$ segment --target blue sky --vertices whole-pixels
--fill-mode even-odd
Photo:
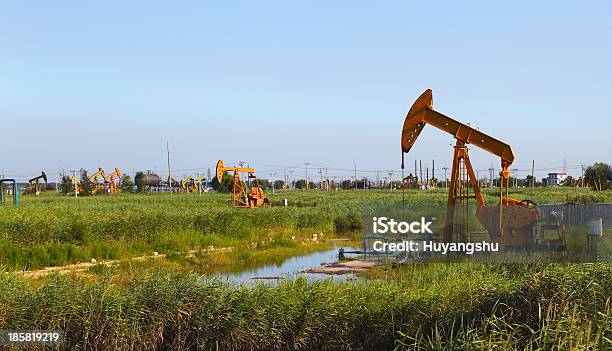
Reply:
[[[208,2],[106,1],[4,2],[0,6],[0,113],[3,133],[0,137],[5,152],[0,163],[0,173],[24,179],[45,170],[54,178],[60,169],[121,168],[128,171],[165,168],[165,143],[169,140],[176,176],[204,171],[222,157],[228,163],[247,160],[257,168],[259,176],[282,175],[285,166],[329,167],[332,175],[353,175],[343,169],[379,170],[399,169],[401,127],[406,113],[415,98],[428,87],[434,91],[434,108],[512,145],[517,160],[512,168],[529,169],[534,158],[540,174],[561,169],[566,159],[568,173],[579,173],[579,165],[612,160],[612,4],[608,1],[568,2],[394,2],[316,1],[299,3],[281,2]],[[431,127],[426,128],[406,159],[409,166],[418,158],[429,165],[434,158],[437,168],[451,164],[453,138]],[[500,165],[498,159],[474,148],[470,157],[478,170]],[[305,170],[294,168],[294,178]]]

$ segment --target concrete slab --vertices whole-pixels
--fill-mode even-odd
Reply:
[[[302,272],[306,273],[329,274],[331,275],[336,274],[346,274],[363,272],[368,270],[375,266],[376,262],[360,260],[353,260],[349,261],[345,261],[327,265],[315,268],[307,269]]]

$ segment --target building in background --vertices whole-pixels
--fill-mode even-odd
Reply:
[[[552,173],[548,173],[548,177],[546,178],[546,182],[548,186],[555,185],[559,185],[563,184],[563,183],[567,177],[567,174],[564,172],[554,172]]]

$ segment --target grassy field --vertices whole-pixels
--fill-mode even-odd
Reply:
[[[0,214],[3,219],[0,225],[0,263],[15,269],[34,269],[46,266],[62,265],[94,259],[119,259],[153,252],[166,253],[181,252],[214,246],[239,246],[268,240],[272,238],[308,237],[316,232],[333,233],[335,227],[354,231],[357,208],[346,206],[317,206],[316,202],[287,208],[275,207],[255,210],[233,209],[229,207],[227,194],[206,194],[202,196],[186,194],[144,195],[122,194],[117,196],[100,196],[76,199],[67,197],[49,195],[38,198],[26,197],[19,208],[0,207]]]
[[[285,191],[269,196],[276,206],[249,211],[229,208],[227,194],[208,193],[201,196],[193,194],[166,194],[144,195],[128,194],[75,198],[48,193],[39,197],[23,197],[19,209],[8,205],[0,206],[0,264],[13,269],[35,269],[47,266],[63,265],[95,259],[122,259],[154,252],[166,253],[183,252],[210,246],[236,246],[259,242],[280,236],[285,238],[309,236],[317,231],[332,235],[342,232],[354,232],[359,230],[361,209],[367,205],[386,204],[403,200],[408,204],[445,204],[447,195],[444,189],[427,191],[409,190],[402,195],[402,191],[349,191],[327,192]],[[533,196],[528,188],[515,190],[511,195],[520,199],[529,198],[538,203],[591,202],[612,202],[612,192],[597,193],[577,188],[537,189]],[[487,189],[485,194],[487,203],[495,203],[498,195],[496,189]],[[286,197],[289,203],[288,207],[280,206]]]
[[[284,282],[277,286],[236,287],[227,283],[205,279],[198,275],[161,268],[155,269],[135,267],[119,275],[101,271],[96,276],[52,275],[41,282],[8,275],[0,276],[0,328],[5,329],[60,329],[66,332],[67,340],[61,349],[129,350],[196,349],[247,350],[370,350],[399,349],[448,350],[578,349],[603,350],[610,347],[612,278],[610,265],[520,266],[491,266],[468,264],[432,264],[425,266],[406,266],[385,279],[361,280],[342,284],[325,281],[308,283],[303,279]]]
[[[610,264],[537,265],[519,264],[444,264],[408,265],[399,269],[379,268],[362,278],[345,282],[288,280],[276,285],[239,286],[207,278],[195,266],[209,265],[207,272],[234,271],[268,262],[280,262],[289,256],[329,247],[324,243],[306,244],[313,233],[325,233],[325,237],[357,235],[362,206],[402,201],[402,191],[351,191],[325,192],[287,191],[269,195],[276,207],[251,210],[229,209],[227,194],[187,194],[98,196],[78,199],[53,195],[24,198],[20,207],[0,206],[0,261],[5,273],[0,274],[0,329],[62,329],[68,338],[60,349],[132,350],[193,349],[250,350],[361,350],[402,349],[433,350],[585,349],[596,350],[612,348],[612,268]],[[167,254],[169,258],[136,262],[127,260],[115,267],[96,266],[84,273],[46,276],[32,280],[11,271],[99,259],[123,259],[154,251]],[[612,202],[612,192],[595,193],[584,189],[551,188],[538,190],[532,195],[528,189],[514,194],[517,199],[530,198],[537,203]],[[404,193],[406,203],[446,203],[446,192],[442,189],[430,191],[411,190]],[[180,254],[212,246],[236,248],[233,252],[217,255],[199,254],[187,261]],[[486,201],[494,204],[498,192],[486,191]],[[290,207],[279,206],[286,197]]]

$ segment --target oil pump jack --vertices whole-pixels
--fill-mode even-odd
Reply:
[[[564,237],[562,229],[558,232],[558,238],[544,242],[535,242],[533,226],[539,218],[539,212],[535,203],[530,200],[518,200],[508,196],[510,172],[508,168],[514,160],[514,155],[509,145],[465,124],[459,122],[433,109],[432,91],[428,89],[418,97],[411,107],[403,124],[401,141],[402,157],[402,170],[404,166],[404,154],[409,152],[425,125],[429,124],[452,135],[456,139],[449,188],[447,213],[442,241],[449,242],[456,240],[470,240],[465,225],[454,223],[461,210],[467,219],[468,199],[475,199],[477,204],[476,217],[489,234],[492,240],[508,247],[526,246],[536,244],[554,244],[558,247],[564,247]],[[495,206],[486,206],[468,155],[468,143],[499,157],[501,161],[501,169],[499,181],[499,204]],[[469,193],[468,180],[474,194]]]
[[[118,189],[117,184],[115,180],[116,177],[121,177],[122,175],[121,171],[117,168],[115,168],[113,173],[108,174],[108,175],[103,172],[102,171],[101,175],[104,179],[104,183],[106,191],[109,193],[114,193],[118,192]]]
[[[41,190],[40,180],[42,179],[46,184],[47,182],[47,177],[44,171],[39,176],[35,177],[32,178],[28,180],[28,186],[26,190],[27,195],[28,194],[34,194],[39,195]]]
[[[255,170],[251,168],[226,167],[223,160],[218,160],[216,167],[216,175],[219,182],[221,181],[225,172],[233,172],[231,202],[232,200],[232,207],[253,208],[264,206],[271,206],[270,202],[266,197],[263,190],[254,174]],[[247,173],[250,180],[253,179],[253,185],[250,193],[247,194],[240,178],[240,173]]]
[[[187,192],[188,193],[193,193],[197,191],[197,188],[195,182],[194,177],[191,175],[181,182],[181,188]]]
[[[92,186],[92,194],[97,194],[101,188],[100,185],[98,178],[100,176],[105,177],[105,173],[103,169],[99,166],[98,169],[95,173],[90,176],[89,177],[89,181],[91,182]]]
[[[173,178],[169,179],[174,187],[175,187],[177,192],[179,192],[184,191],[188,193],[192,193],[196,191],[197,190],[195,187],[194,180],[193,176],[190,176],[185,179],[181,180],[177,180]]]
[[[92,194],[97,194],[100,188],[99,179],[98,177],[101,176],[104,178],[106,176],[104,171],[100,166],[97,171],[90,176],[88,178],[92,188]],[[71,179],[73,184],[75,185],[77,193],[80,193],[84,191],[84,189],[83,184],[82,184],[80,179],[79,179],[72,175]]]
[[[205,176],[200,176],[198,179],[194,180],[194,184],[195,184],[196,191],[202,191],[202,184],[203,182],[206,186],[208,180],[207,180]]]

